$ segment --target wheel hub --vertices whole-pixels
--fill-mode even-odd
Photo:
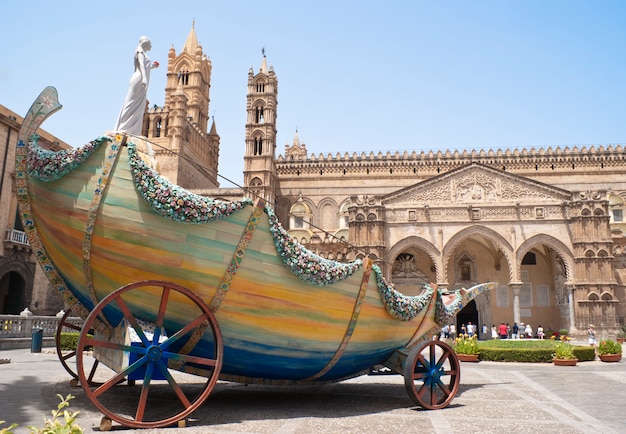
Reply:
[[[430,375],[432,379],[436,381],[437,380],[441,377],[441,371],[436,367],[434,367],[430,369]]]
[[[154,345],[150,347],[149,347],[147,351],[147,357],[151,362],[155,362],[161,359],[162,353],[161,349],[158,346]]]

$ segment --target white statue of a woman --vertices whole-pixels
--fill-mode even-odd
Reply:
[[[130,79],[128,92],[116,123],[115,130],[135,135],[141,135],[143,120],[145,111],[150,74],[150,70],[159,66],[159,62],[151,62],[146,53],[151,49],[151,43],[149,37],[143,36],[139,39],[139,44],[135,52],[134,59],[134,72]]]

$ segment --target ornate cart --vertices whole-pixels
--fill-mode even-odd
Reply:
[[[369,373],[371,366],[383,365],[403,375],[410,399],[429,410],[447,406],[457,392],[460,379],[460,363],[450,346],[431,337],[467,302],[493,284],[447,293],[426,286],[419,296],[403,296],[384,280],[380,268],[367,259],[344,264],[319,257],[290,239],[271,208],[261,200],[221,201],[197,195],[173,184],[158,174],[147,138],[115,133],[107,134],[80,148],[54,152],[39,148],[35,131],[44,119],[59,108],[55,88],[46,88],[24,119],[16,154],[17,191],[21,218],[35,255],[48,277],[73,312],[85,320],[76,353],[77,377],[92,403],[109,419],[134,428],[163,427],[183,420],[207,399],[218,380],[263,384],[314,384],[337,381]],[[121,381],[141,382],[140,390],[127,398],[136,402],[134,414],[119,414],[108,397]],[[165,386],[173,392],[170,411],[152,410],[151,398]],[[91,348],[96,361],[110,369],[110,377],[96,381],[88,368]],[[181,382],[179,375],[188,373],[203,380],[201,385]]]

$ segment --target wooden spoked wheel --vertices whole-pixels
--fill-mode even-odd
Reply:
[[[169,426],[182,421],[207,399],[217,381],[221,369],[223,357],[223,346],[222,337],[215,317],[207,305],[191,290],[172,283],[161,281],[142,281],[125,286],[108,295],[94,308],[86,320],[79,341],[77,353],[77,368],[79,379],[90,401],[109,419],[131,428],[157,428]],[[90,356],[86,352],[92,346],[96,359],[103,355],[101,363],[111,368],[104,380],[97,378],[101,385],[90,387],[85,374],[84,366]],[[93,338],[84,332],[92,327],[97,318],[117,318],[122,317],[111,333],[118,338],[106,338],[99,334]],[[120,339],[116,332],[126,332],[127,328],[134,330],[136,342]],[[141,381],[141,388],[121,386],[115,387],[124,378]],[[204,383],[198,384],[195,378],[207,378]]]
[[[429,341],[416,346],[409,354],[404,367],[404,376],[407,393],[415,403],[427,409],[440,409],[448,406],[458,391],[460,380],[460,364],[456,354],[450,345],[440,341]]]
[[[78,385],[79,377],[75,370],[77,350],[63,350],[61,343],[61,333],[68,329],[81,332],[83,328],[70,322],[69,319],[74,311],[68,308],[58,325],[55,340],[57,355],[63,367],[73,378],[70,382],[71,387],[75,387]],[[90,370],[89,376],[87,377],[88,381],[94,376],[99,362],[95,359]],[[94,334],[91,330],[89,333]]]

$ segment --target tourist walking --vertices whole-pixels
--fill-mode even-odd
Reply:
[[[587,331],[589,344],[595,349],[597,345],[596,336],[596,335],[593,324],[589,324],[589,327]]]
[[[507,331],[507,327],[505,323],[504,322],[500,322],[502,323],[499,325],[498,331],[500,339],[507,339],[508,336]]]
[[[514,324],[512,327],[512,339],[519,339],[519,328],[516,322],[514,322]]]
[[[529,325],[531,324],[526,324],[525,329],[525,337],[528,338],[532,338],[533,336],[533,331],[531,326]]]
[[[476,327],[472,322],[468,322],[467,327],[467,333],[470,338],[474,336],[476,331]]]

